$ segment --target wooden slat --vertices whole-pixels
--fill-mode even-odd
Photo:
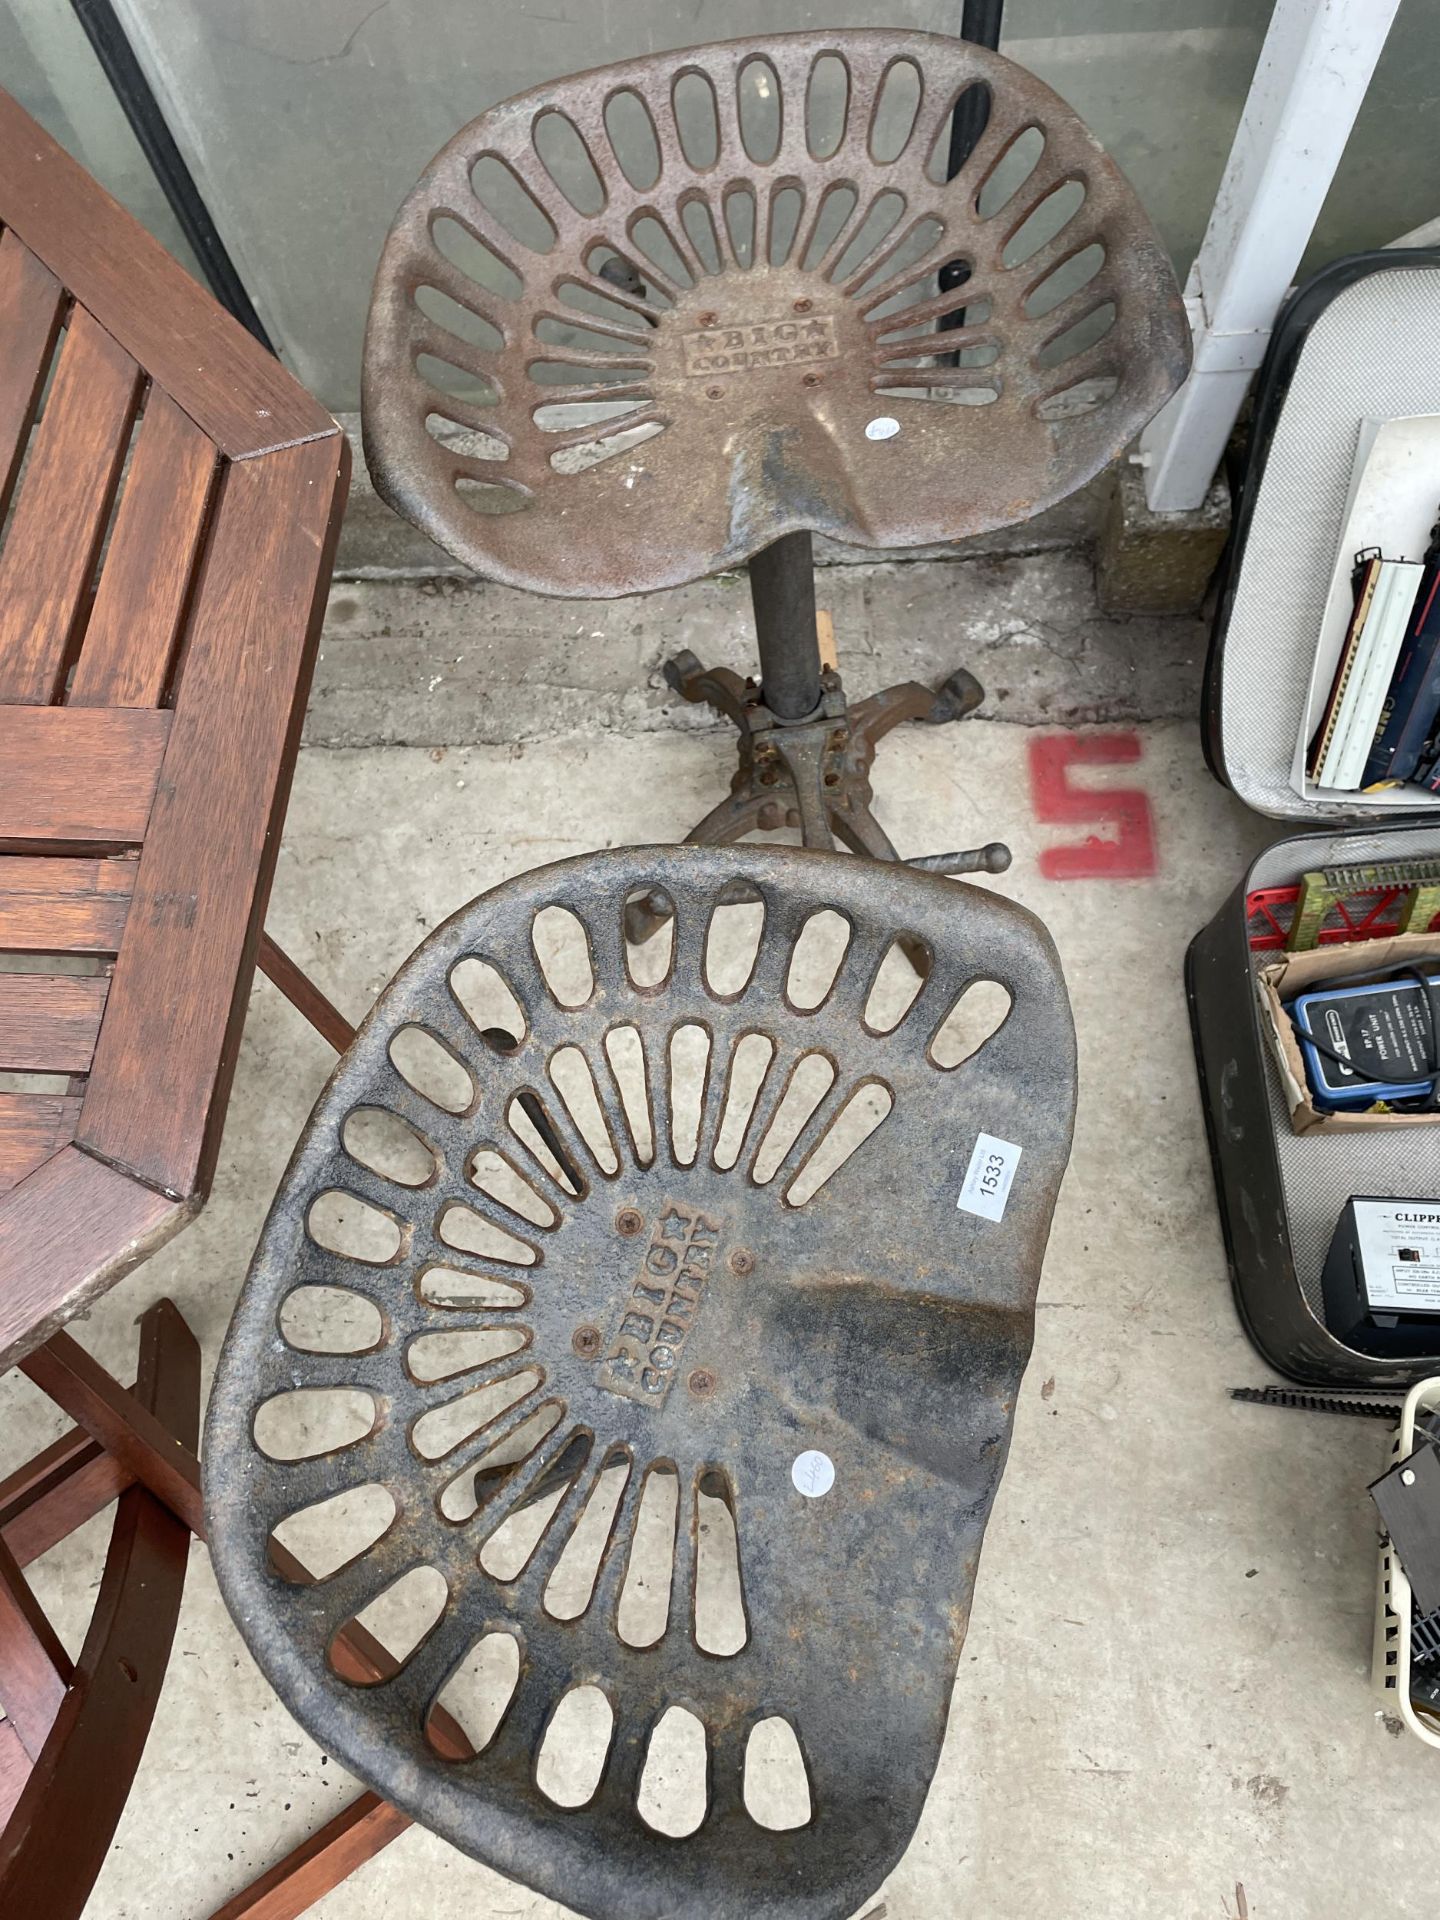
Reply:
[[[56,1722],[0,1840],[0,1913],[56,1920],[79,1920],[114,1835],[149,1733],[173,1643],[189,1554],[188,1528],[141,1487],[131,1487],[119,1503],[98,1597],[77,1667]],[[193,1449],[198,1425],[200,1357],[197,1344],[172,1304],[163,1301],[144,1316],[137,1395],[181,1445]]]
[[[0,1540],[0,1701],[32,1761],[39,1757],[61,1705],[72,1674],[71,1662],[8,1548]]]
[[[196,563],[217,461],[216,447],[166,394],[152,391],[141,423],[81,651],[66,699],[69,706],[144,707],[160,704]]]
[[[22,1569],[63,1540],[110,1504],[134,1478],[83,1429],[73,1428],[0,1482],[0,1536]]]
[[[136,871],[135,859],[54,858],[0,855],[0,952],[44,952],[115,953],[120,947]]]
[[[8,1191],[73,1139],[81,1103],[79,1096],[44,1093],[0,1093],[0,1195]]]
[[[172,716],[162,711],[0,707],[0,848],[31,840],[64,846],[135,844],[144,838]]]
[[[194,1212],[101,1163],[71,1146],[62,1149],[7,1195],[0,1197],[0,1370],[14,1364],[99,1293],[148,1256],[192,1216]]]
[[[6,1533],[34,1503],[100,1453],[99,1444],[79,1427],[73,1427],[39,1453],[32,1456],[0,1481],[0,1533]]]
[[[0,216],[181,406],[227,455],[238,458],[338,431],[333,421],[302,387],[166,253],[162,247],[7,95],[0,92]]]
[[[4,1537],[22,1568],[40,1557],[112,1503],[135,1479],[106,1452],[99,1451],[68,1479],[45,1494],[4,1530]]]
[[[128,443],[140,381],[139,368],[89,313],[77,307],[72,313],[50,391],[0,555],[0,701],[46,705],[60,697],[72,650],[88,612],[90,586]]]
[[[28,250],[14,233],[7,231],[0,238],[0,519],[4,513],[22,460],[64,305],[64,292],[55,276]]]
[[[66,974],[0,973],[0,1071],[82,1073],[88,1071],[105,1004],[109,977]]]
[[[238,1045],[308,689],[343,500],[348,456],[343,441],[318,441],[224,470],[198,589],[162,779],[142,851],[127,935],[120,954],[77,1133],[79,1144],[166,1192],[190,1196],[208,1185]]]
[[[314,982],[267,934],[262,934],[257,957],[260,969],[311,1025],[339,1054],[347,1051],[355,1037],[356,1029],[321,992]]]
[[[4,1830],[31,1770],[32,1764],[15,1729],[8,1721],[0,1721],[0,1830]]]
[[[123,1469],[174,1512],[199,1539],[205,1536],[200,1467],[192,1442],[181,1442],[146,1405],[138,1388],[126,1389],[63,1330],[27,1355],[20,1365],[28,1378],[106,1449]]]
[[[210,1920],[296,1920],[413,1824],[408,1815],[366,1791],[248,1887],[213,1913]]]

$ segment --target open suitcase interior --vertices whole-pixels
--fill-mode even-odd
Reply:
[[[1236,496],[1235,525],[1214,628],[1205,690],[1205,746],[1213,773],[1253,809],[1301,828],[1269,846],[1190,947],[1187,992],[1229,1264],[1239,1310],[1253,1341],[1271,1365],[1297,1380],[1338,1385],[1397,1386],[1440,1371],[1440,1318],[1430,1352],[1383,1356],[1358,1351],[1326,1328],[1322,1278],[1333,1235],[1352,1195],[1434,1199],[1440,1192],[1440,1125],[1295,1132],[1257,991],[1262,971],[1294,946],[1342,943],[1361,972],[1369,939],[1437,924],[1422,888],[1429,861],[1440,871],[1440,796],[1409,783],[1381,793],[1339,792],[1319,786],[1306,767],[1306,748],[1322,712],[1345,627],[1333,611],[1349,579],[1350,547],[1370,451],[1403,429],[1425,438],[1440,428],[1440,252],[1430,249],[1366,253],[1335,261],[1298,291],[1280,316],[1258,385],[1250,449]],[[1397,550],[1418,556],[1440,499],[1413,475],[1391,502],[1387,531]],[[1337,885],[1308,915],[1301,931],[1303,876],[1322,872]],[[1364,876],[1334,874],[1357,866],[1388,870]],[[1417,900],[1423,916],[1405,920]]]

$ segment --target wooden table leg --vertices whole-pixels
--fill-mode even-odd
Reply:
[[[140,1389],[126,1391],[66,1333],[59,1333],[20,1363],[26,1374],[101,1446],[111,1474],[139,1483],[131,1491],[149,1493],[198,1538],[205,1538],[199,1464],[194,1452],[149,1406]],[[218,1913],[215,1920],[288,1920],[306,1909],[411,1824],[409,1818],[372,1795],[365,1795]],[[43,1502],[26,1513],[17,1496],[30,1486],[44,1484],[52,1501],[62,1501],[66,1463],[83,1462],[79,1472],[94,1475],[99,1467],[73,1436],[66,1436],[12,1480],[18,1483],[7,1508],[8,1481],[0,1487],[0,1534],[11,1511],[18,1529],[27,1519],[38,1528],[60,1524],[60,1511],[45,1516]],[[367,1681],[395,1666],[383,1647],[362,1629],[352,1625],[335,1651]],[[452,1757],[468,1757],[471,1750],[460,1728],[441,1712],[431,1734]],[[289,1578],[305,1579],[304,1566],[278,1546],[273,1549],[279,1569]],[[97,1484],[72,1496],[71,1508],[100,1490]],[[164,1309],[184,1327],[171,1303],[162,1301],[151,1313]],[[3,1859],[0,1855],[0,1892],[5,1888]],[[46,1461],[52,1472],[36,1471]]]
[[[410,1818],[371,1792],[366,1792],[238,1895],[216,1910],[210,1920],[294,1920],[412,1825]]]
[[[303,971],[266,933],[262,933],[257,956],[260,969],[335,1050],[343,1054],[352,1042],[356,1029],[320,991]]]
[[[197,1537],[204,1538],[200,1472],[192,1438],[188,1444],[151,1411],[140,1392],[128,1392],[68,1335],[61,1331],[19,1363],[27,1376],[105,1449],[125,1470],[174,1512]],[[178,1311],[166,1300],[150,1310],[154,1314],[162,1307],[179,1322]]]
[[[84,1430],[77,1426],[0,1482],[0,1539],[12,1554],[22,1569],[116,1500],[134,1478]]]
[[[140,1485],[127,1489],[119,1502],[98,1598],[74,1676],[45,1743],[0,1837],[0,1914],[78,1920],[105,1857],[145,1745],[168,1661],[182,1594],[190,1536],[188,1525]],[[182,1449],[193,1450],[199,1432],[199,1347],[173,1304],[163,1300],[147,1312],[141,1324],[141,1353],[135,1400]]]
[[[74,1674],[71,1662],[8,1547],[0,1540],[0,1702],[32,1761],[38,1759]]]

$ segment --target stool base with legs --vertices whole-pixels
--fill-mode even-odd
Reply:
[[[818,635],[811,534],[797,531],[751,558],[749,575],[760,659],[760,679],[744,679],[730,668],[705,668],[688,650],[670,658],[664,668],[667,683],[687,701],[707,704],[733,722],[738,732],[739,762],[729,794],[685,836],[692,844],[731,844],[753,831],[798,828],[805,846],[831,849],[837,840],[853,852],[893,861],[897,851],[872,813],[869,774],[878,741],[907,719],[934,724],[963,718],[981,703],[984,691],[971,673],[959,668],[935,692],[914,681],[896,685],[849,705],[835,663],[824,660]],[[973,864],[998,872],[1006,865],[978,856]]]

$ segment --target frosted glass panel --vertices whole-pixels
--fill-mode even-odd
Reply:
[[[69,5],[59,0],[0,0],[0,84],[166,246],[192,274],[199,274],[196,262]]]
[[[539,0],[305,0],[119,0],[119,10],[249,289],[298,373],[335,409],[356,405],[362,332],[373,267],[394,209],[435,150],[465,121],[500,99],[557,75],[638,53],[765,31],[874,23],[956,32],[961,0],[829,0],[823,9],[795,0],[611,0],[567,9]],[[1003,47],[1068,98],[1131,177],[1183,271],[1200,239],[1269,17],[1263,0],[1008,0]],[[1434,7],[1403,6],[1310,255],[1312,262],[1356,246],[1380,244],[1438,212],[1419,164],[1440,100],[1440,15]],[[0,0],[0,61],[9,80],[16,16],[69,17],[57,0]],[[168,217],[132,183],[129,202],[163,234]]]

